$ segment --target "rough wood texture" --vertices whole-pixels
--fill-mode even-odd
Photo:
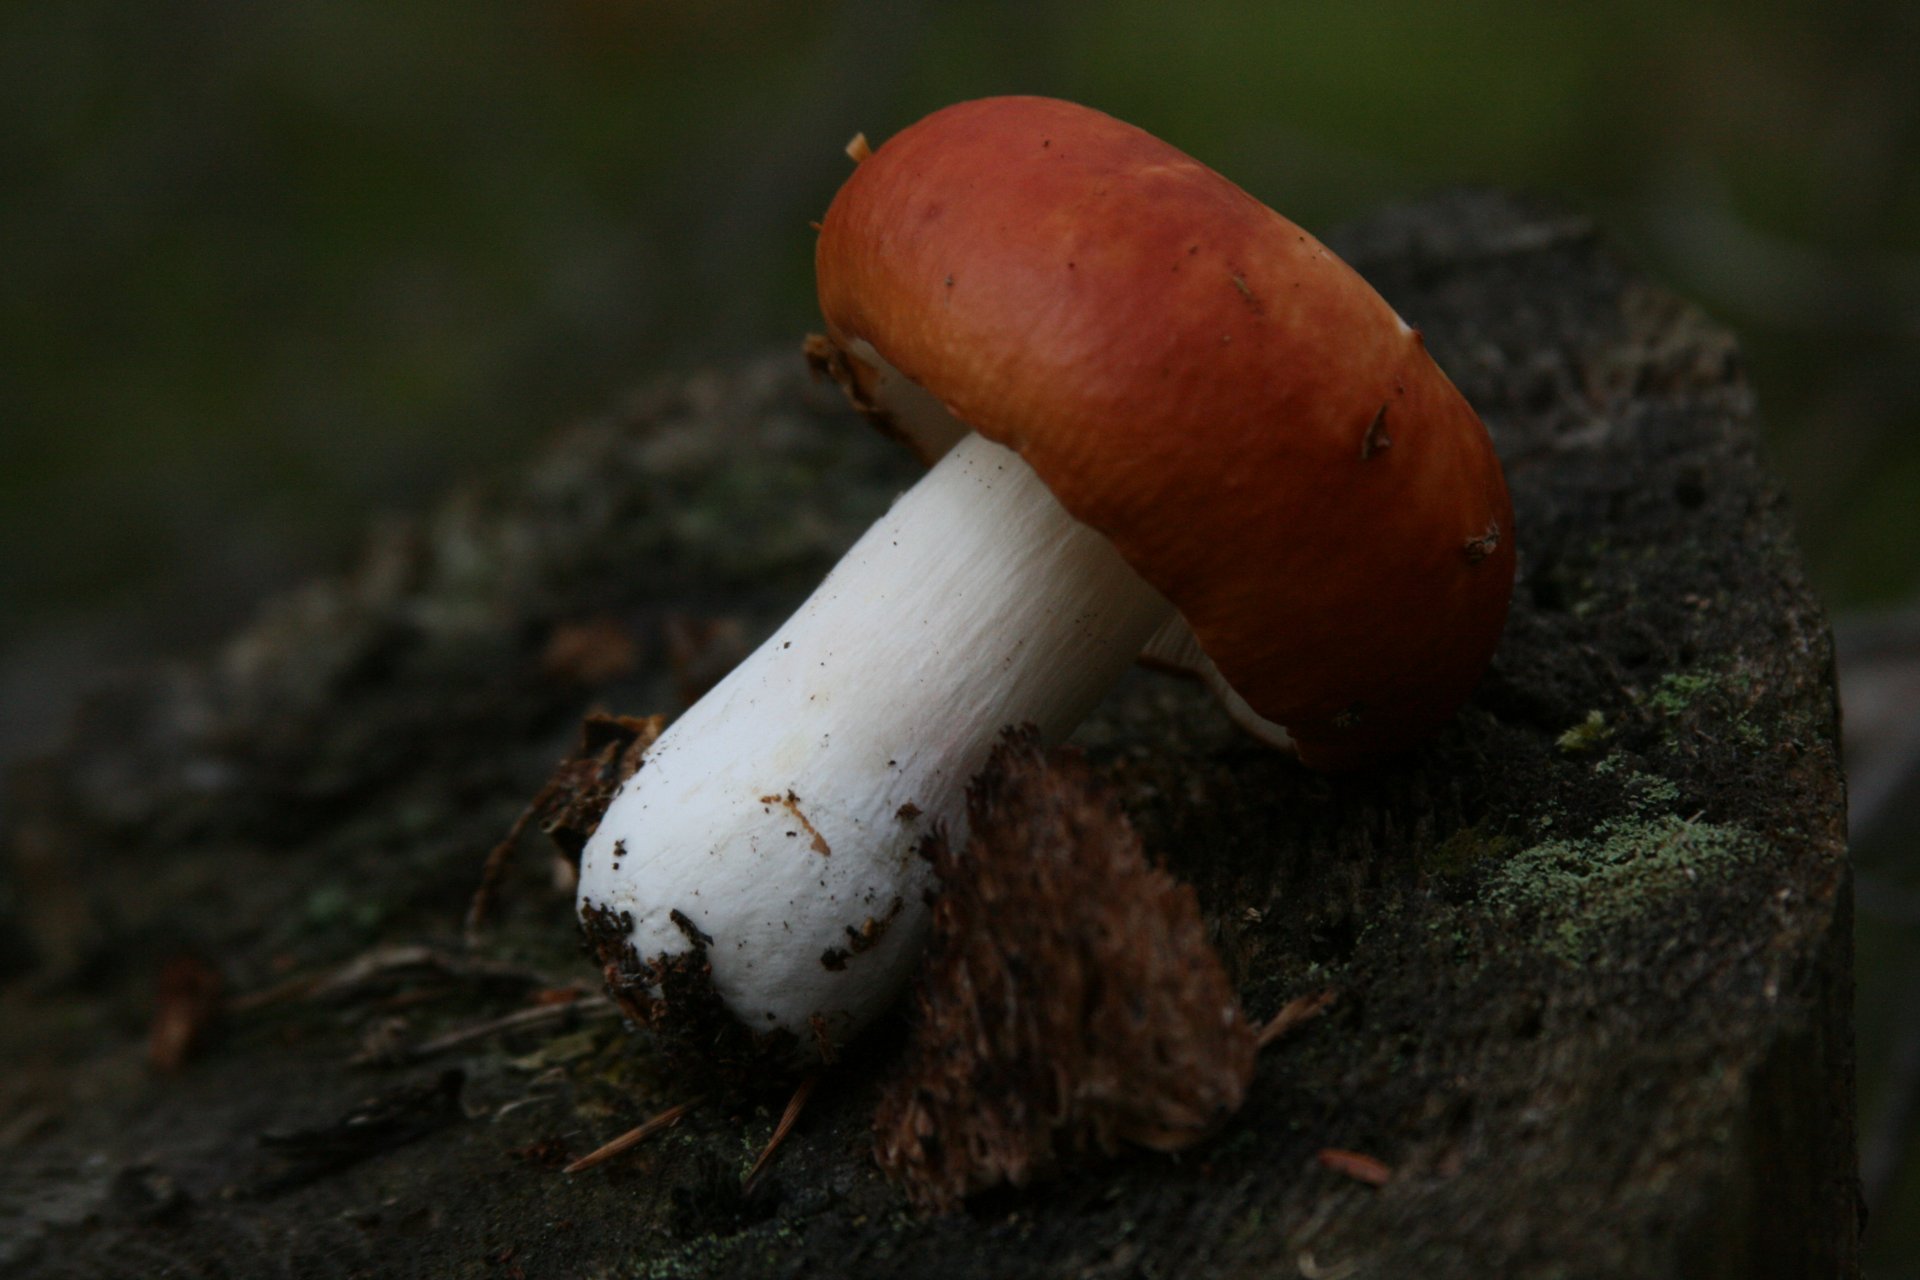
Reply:
[[[10,1275],[191,1274],[1158,1276],[1789,1276],[1850,1274],[1856,1239],[1849,1012],[1849,897],[1827,628],[1800,575],[1777,493],[1755,465],[1751,401],[1728,337],[1618,264],[1583,222],[1465,195],[1379,217],[1336,241],[1426,335],[1496,434],[1515,491],[1523,576],[1496,666],[1456,725],[1409,761],[1365,776],[1322,779],[1240,740],[1191,687],[1137,673],[1080,736],[1152,849],[1195,886],[1252,1017],[1330,985],[1341,1002],[1261,1058],[1248,1106],[1221,1136],[1180,1158],[1135,1155],[927,1222],[910,1214],[867,1156],[867,1114],[899,1042],[884,1031],[820,1088],[785,1149],[750,1194],[737,1181],[778,1116],[782,1093],[714,1101],[624,1159],[570,1178],[556,1169],[691,1089],[596,1007],[420,1056],[430,1038],[527,1007],[540,987],[586,979],[569,916],[528,842],[486,950],[462,954],[458,925],[481,858],[569,744],[587,707],[665,711],[789,608],[913,469],[784,358],[656,388],[619,415],[560,434],[526,469],[413,525],[379,530],[359,571],[281,602],[207,665],[127,681],[99,700],[62,757],[18,777],[0,909],[1,1051],[0,1267]],[[167,990],[248,994],[344,963],[378,944],[433,944],[440,957],[233,1009],[172,1075],[153,1075],[143,1047],[161,966],[180,954]],[[1361,1153],[1392,1169],[1377,1189],[1316,1159],[1328,1147]],[[195,1014],[174,996],[170,1045]],[[349,1065],[369,1045],[394,1066]]]

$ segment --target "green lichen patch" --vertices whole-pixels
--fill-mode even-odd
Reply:
[[[1597,952],[1599,939],[1664,904],[1720,880],[1764,857],[1767,846],[1757,836],[1737,826],[1711,823],[1672,814],[1615,819],[1600,823],[1591,837],[1548,840],[1514,854],[1487,879],[1483,900],[1496,916],[1529,931],[1540,949],[1568,964],[1581,965]]]
[[[1632,756],[1615,751],[1594,764],[1595,776],[1612,780],[1620,787],[1622,798],[1634,814],[1644,817],[1673,812],[1681,806],[1681,789],[1672,778],[1645,771]]]
[[[1644,757],[1621,750],[1612,750],[1594,762],[1594,776],[1613,787],[1613,811],[1622,806],[1637,818],[1653,818],[1691,808],[1700,808],[1682,790],[1679,783],[1647,762]]]
[[[1646,701],[1650,709],[1663,716],[1676,717],[1684,714],[1706,695],[1718,687],[1719,681],[1714,675],[1694,673],[1668,673],[1662,677]]]
[[[1665,673],[1642,701],[1645,709],[1670,728],[1685,727],[1751,749],[1763,746],[1769,736],[1753,718],[1754,708],[1764,690],[1756,688],[1751,674],[1736,668]]]

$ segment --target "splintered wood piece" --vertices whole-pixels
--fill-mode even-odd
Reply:
[[[884,1091],[874,1124],[876,1158],[919,1207],[934,1212],[954,1211],[967,1196],[1003,1184],[1020,1186],[1094,1153],[1114,1154],[1125,1144],[1174,1153],[1217,1133],[1243,1102],[1256,1065],[1255,1038],[1207,932],[1194,891],[1152,862],[1115,794],[1073,750],[1044,751],[1031,728],[1006,733],[968,790],[968,843],[961,851],[936,834],[924,847],[942,884],[916,998],[918,1016],[905,1064]]]

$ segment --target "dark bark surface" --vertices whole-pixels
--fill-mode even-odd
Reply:
[[[822,1083],[789,1143],[749,1193],[738,1181],[779,1115],[783,1086],[715,1098],[637,1152],[578,1176],[557,1167],[693,1091],[641,1037],[584,1002],[568,1017],[424,1053],[435,1037],[534,1005],[541,990],[590,980],[570,915],[530,837],[484,946],[464,950],[458,926],[481,859],[568,747],[587,708],[669,712],[789,610],[914,469],[804,375],[798,354],[654,387],[619,414],[560,433],[524,467],[414,523],[377,529],[357,571],[279,602],[206,664],[128,679],[97,698],[63,754],[15,778],[0,901],[0,1270],[9,1275],[940,1276],[1785,1276],[1850,1274],[1855,1252],[1848,892],[1829,639],[1755,451],[1751,399],[1729,337],[1620,265],[1584,222],[1467,194],[1380,216],[1334,242],[1425,335],[1496,435],[1515,496],[1522,570],[1513,615],[1493,668],[1456,724],[1413,757],[1367,775],[1321,778],[1236,736],[1194,687],[1134,673],[1078,736],[1152,852],[1193,885],[1251,1017],[1328,986],[1339,1003],[1261,1057],[1247,1106],[1219,1136],[1178,1158],[1135,1154],[925,1221],[880,1177],[868,1153],[867,1119],[900,1037],[885,1027]],[[170,962],[162,1006],[193,1031],[196,993],[219,981],[226,1011],[171,1073],[147,1064],[155,993]],[[1322,1164],[1323,1149],[1363,1152],[1392,1170],[1378,1188]]]

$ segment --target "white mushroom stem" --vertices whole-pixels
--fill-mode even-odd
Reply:
[[[751,1028],[844,1039],[882,1010],[899,990],[925,941],[927,873],[916,847],[934,823],[963,839],[965,788],[1005,726],[1031,723],[1051,742],[1070,733],[1172,611],[1100,535],[1071,518],[1016,453],[971,435],[954,448],[864,535],[793,618],[663,734],[612,803],[583,855],[578,904],[632,916],[632,944],[642,960],[704,946],[718,996]]]
[[[926,389],[901,374],[866,341],[855,339],[842,348],[843,356],[871,370],[855,397],[883,415],[890,428],[930,466],[971,431]],[[1294,746],[1284,726],[1260,716],[1230,684],[1201,647],[1186,620],[1175,612],[1149,637],[1139,658],[1149,665],[1202,680],[1236,725],[1265,745],[1291,752]]]

